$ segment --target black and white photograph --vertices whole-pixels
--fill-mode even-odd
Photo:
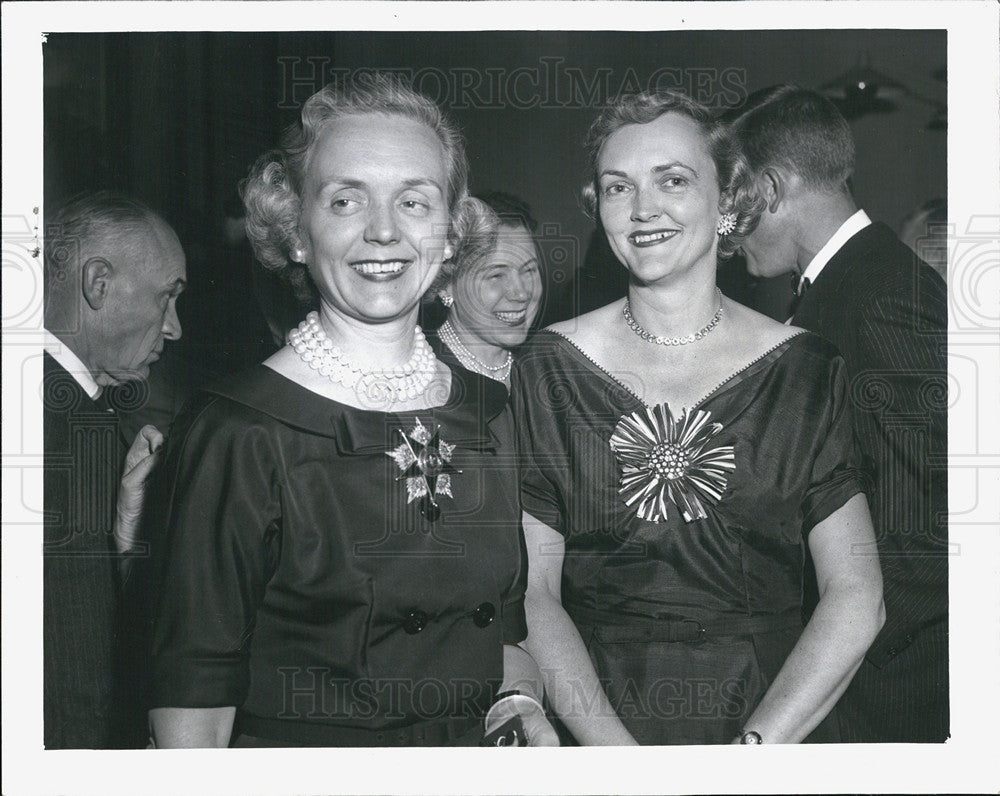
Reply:
[[[519,2],[4,3],[3,542],[4,793],[546,793],[989,792],[998,789],[990,727],[1000,705],[1000,83],[998,6],[980,2]]]

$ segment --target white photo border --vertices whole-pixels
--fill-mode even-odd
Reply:
[[[3,3],[3,20],[3,527],[2,550],[4,793],[455,793],[621,793],[996,792],[1000,787],[996,762],[996,718],[1000,713],[1000,430],[997,422],[1000,387],[996,297],[1000,292],[1000,136],[999,6],[993,2],[935,2],[525,3],[515,2],[366,2]],[[48,31],[517,30],[535,30],[946,29],[948,34],[949,214],[957,234],[950,253],[954,268],[968,269],[951,280],[950,371],[964,401],[950,414],[951,541],[960,551],[951,561],[952,739],[944,745],[841,745],[837,746],[531,750],[504,753],[486,749],[138,751],[132,752],[42,751],[41,671],[41,541],[32,515],[41,501],[40,334],[17,334],[41,314],[41,268],[31,254],[42,201],[42,41]]]

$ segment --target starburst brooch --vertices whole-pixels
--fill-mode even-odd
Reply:
[[[726,488],[727,473],[735,471],[734,446],[706,449],[707,444],[723,429],[722,423],[709,423],[711,412],[700,410],[691,415],[685,410],[676,421],[666,403],[651,408],[646,407],[621,418],[610,439],[610,445],[621,467],[620,493],[629,507],[637,504],[637,516],[648,521],[661,522],[667,517],[667,498],[675,505],[686,522],[707,518],[702,499],[716,503]]]
[[[432,433],[418,418],[414,427],[408,434],[399,429],[403,442],[393,450],[386,452],[396,463],[401,472],[396,481],[405,479],[407,490],[407,504],[421,498],[421,513],[432,522],[441,514],[437,498],[441,496],[453,497],[451,489],[451,475],[462,472],[451,465],[452,454],[455,446],[440,439],[440,427],[436,425]]]

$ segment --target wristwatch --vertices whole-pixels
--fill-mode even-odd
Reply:
[[[759,745],[763,743],[761,735],[758,732],[750,730],[752,731],[741,731],[740,736],[740,745]]]

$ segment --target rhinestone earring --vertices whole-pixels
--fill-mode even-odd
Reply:
[[[451,308],[454,302],[454,298],[449,294],[441,292],[438,296],[442,304],[447,308]]]
[[[727,235],[733,232],[736,226],[737,215],[733,213],[723,213],[720,217],[717,223],[717,235],[722,236]]]

